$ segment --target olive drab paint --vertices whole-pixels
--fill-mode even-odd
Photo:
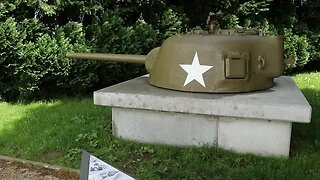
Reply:
[[[284,56],[284,51],[283,38],[278,36],[264,36],[255,31],[249,30],[220,30],[213,34],[206,33],[202,34],[180,35],[173,36],[165,40],[161,46],[152,50],[146,55],[99,54],[79,53],[68,53],[67,57],[72,58],[128,62],[145,64],[146,68],[150,75],[148,80],[150,84],[159,87],[175,90],[190,92],[223,93],[232,93],[253,91],[267,89],[272,87],[274,78],[281,76],[283,70]]]

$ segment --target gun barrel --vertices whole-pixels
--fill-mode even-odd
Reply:
[[[65,55],[69,58],[77,59],[81,59],[95,60],[110,61],[125,62],[132,63],[145,64],[146,56],[147,55],[135,55],[117,54],[111,54],[93,53],[67,53],[67,55]]]

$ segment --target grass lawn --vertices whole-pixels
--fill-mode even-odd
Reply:
[[[79,168],[82,148],[86,150],[132,176],[141,179],[320,179],[320,73],[307,73],[294,76],[296,82],[303,92],[313,108],[312,120],[311,124],[293,124],[290,159],[258,157],[246,154],[239,154],[212,148],[182,148],[154,145],[137,144],[120,140],[112,137],[111,126],[111,112],[109,108],[94,106],[91,98],[77,98],[63,99],[46,102],[37,102],[25,104],[11,104],[0,101],[0,154],[67,166],[75,168]]]

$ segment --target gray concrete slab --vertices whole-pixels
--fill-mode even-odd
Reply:
[[[217,146],[217,117],[211,117],[204,115],[178,113],[131,109],[125,108],[112,108],[112,128],[113,134],[117,137],[138,142],[158,144],[163,144],[181,146]]]
[[[149,110],[171,112],[194,114],[199,114],[213,116],[222,116],[248,118],[276,120],[292,122],[309,123],[311,119],[311,107],[299,89],[294,82],[291,77],[283,76],[275,79],[275,86],[267,90],[247,93],[229,94],[190,93],[176,91],[159,88],[152,86],[147,83],[147,77],[141,77],[131,80],[94,92],[94,104],[99,105],[117,107]]]
[[[129,140],[147,143],[164,144],[184,146],[216,146],[220,148],[233,150],[237,152],[250,153],[267,156],[281,156],[288,157],[290,149],[291,129],[292,122],[308,123],[311,119],[311,107],[303,95],[294,82],[290,77],[283,76],[279,78],[275,79],[275,86],[269,90],[246,93],[230,94],[188,93],[164,89],[151,86],[147,82],[147,77],[141,77],[125,82],[94,92],[94,103],[98,105],[108,106],[112,106],[113,134],[118,137]]]
[[[268,156],[280,156],[287,157],[289,156],[291,136],[291,131],[292,123],[285,121],[273,121],[265,119],[250,119],[240,118],[224,117],[220,117],[218,123],[218,147],[224,149],[232,150],[237,152],[246,153],[251,153],[259,155]]]

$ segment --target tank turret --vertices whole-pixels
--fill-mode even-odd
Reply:
[[[265,36],[254,30],[247,30],[239,29],[237,30],[215,30],[214,34],[207,33],[199,34],[179,35],[173,36],[165,40],[161,46],[152,50],[146,55],[101,54],[75,53],[68,53],[67,57],[79,59],[88,59],[114,61],[145,64],[146,68],[149,73],[148,81],[152,85],[164,88],[189,92],[225,93],[246,92],[267,89],[273,86],[273,78],[281,76],[284,62],[284,51],[283,38],[278,36]]]

